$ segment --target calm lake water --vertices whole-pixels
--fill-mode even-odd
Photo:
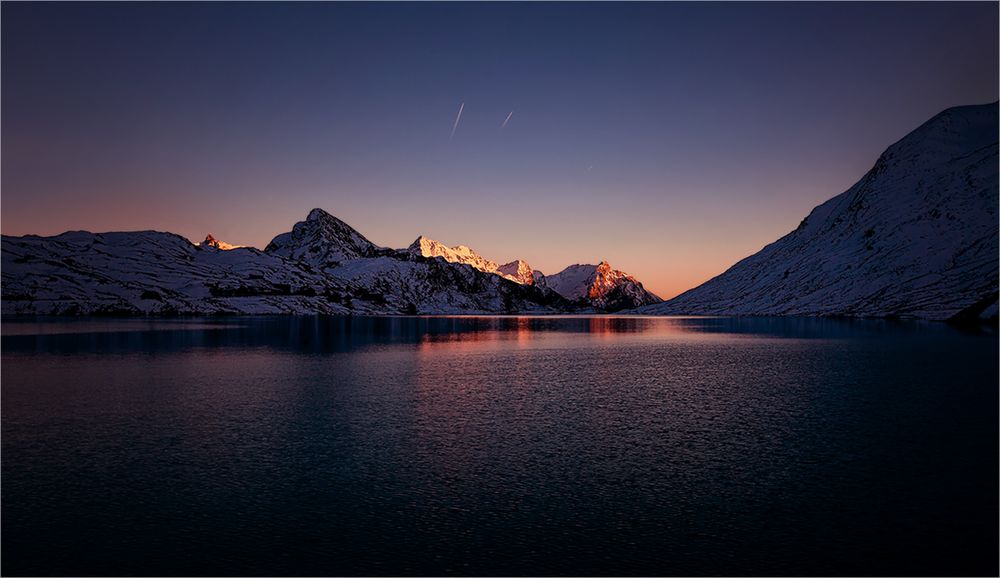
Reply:
[[[998,562],[998,339],[993,331],[968,332],[937,324],[807,319],[656,318],[235,318],[231,319],[2,321],[2,574],[92,575],[573,574],[794,574],[997,575]]]

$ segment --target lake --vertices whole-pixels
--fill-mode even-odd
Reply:
[[[964,330],[934,323],[788,318],[506,317],[399,318],[4,319],[2,322],[2,573],[6,575],[129,575],[538,574],[997,575],[998,568],[998,339],[994,329]]]

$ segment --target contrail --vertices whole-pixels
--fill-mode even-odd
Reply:
[[[506,126],[510,119],[513,113],[513,111],[511,111],[503,122],[501,126],[501,128],[504,128]]]
[[[450,138],[453,138],[461,117],[464,107],[464,102],[462,102],[454,123]]]

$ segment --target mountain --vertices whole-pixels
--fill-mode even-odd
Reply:
[[[239,245],[233,245],[219,240],[209,233],[199,245],[206,248],[212,248],[220,250],[229,250],[244,247]]]
[[[473,267],[376,246],[351,227],[318,208],[289,232],[276,236],[263,252],[253,248],[219,249],[211,242],[199,246],[178,235],[152,231],[103,233],[71,232],[51,237],[2,237],[2,312],[6,314],[192,314],[417,314],[559,313],[572,310],[573,306],[553,291],[520,284]]]
[[[998,292],[998,104],[946,109],[888,148],[861,180],[845,192],[816,207],[795,230],[707,282],[667,302],[638,309],[644,314],[828,315],[925,318],[937,320],[996,317]]]
[[[553,290],[567,299],[575,302],[584,301],[602,310],[615,311],[658,303],[662,301],[658,296],[644,289],[641,283],[633,277],[621,271],[612,269],[605,260],[597,265],[582,264],[572,265],[557,274],[538,277],[538,284]]]
[[[296,223],[291,232],[281,234],[275,237],[265,249],[267,253],[295,260],[304,261],[315,267],[322,267],[347,260],[376,256],[382,253],[382,249],[374,244],[350,226],[319,208],[311,210],[305,221]]]
[[[467,246],[459,245],[451,248],[439,242],[421,235],[409,246],[408,252],[425,257],[440,257],[449,262],[469,265],[481,271],[492,273],[496,272],[499,266],[496,262],[486,259]]]
[[[501,265],[494,261],[485,258],[469,247],[462,245],[450,247],[421,235],[408,247],[407,251],[413,254],[428,257],[439,257],[448,262],[466,264],[484,272],[493,273],[518,283],[528,285],[534,285],[533,270],[524,260],[517,260]]]
[[[531,285],[535,284],[534,271],[525,261],[519,259],[503,265],[497,268],[497,273],[502,275],[509,279],[522,284]]]

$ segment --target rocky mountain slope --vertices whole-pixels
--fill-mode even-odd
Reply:
[[[633,277],[621,271],[613,269],[605,260],[597,265],[582,264],[572,265],[557,274],[537,277],[536,283],[553,290],[571,301],[588,303],[597,308],[608,311],[615,311],[659,303],[663,300],[645,289],[640,282]]]
[[[829,315],[918,317],[938,320],[996,316],[998,288],[998,105],[994,104],[953,108],[942,112],[887,149],[871,169],[855,186],[814,209],[792,232],[709,281],[665,303],[641,308],[637,312],[651,314]]]

